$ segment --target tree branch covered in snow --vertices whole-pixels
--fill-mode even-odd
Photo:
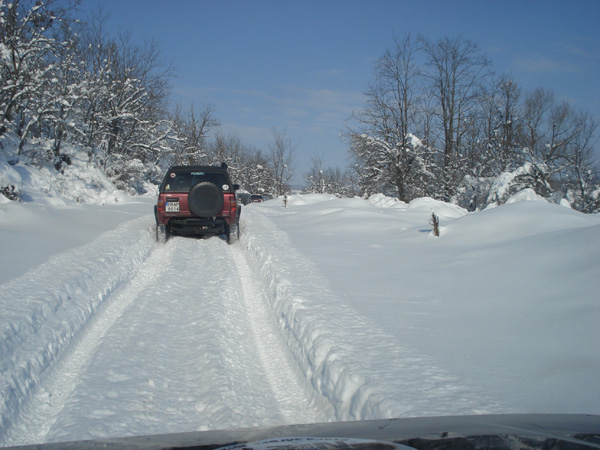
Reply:
[[[522,95],[521,90],[513,79],[488,72],[489,62],[473,42],[461,38],[444,38],[434,41],[421,37],[416,41],[409,35],[401,39],[396,39],[392,48],[375,62],[375,81],[366,93],[366,107],[353,116],[358,125],[347,132],[361,196],[382,192],[407,202],[417,197],[428,196],[455,203],[472,210],[501,203],[520,190],[531,188],[540,196],[556,202],[567,200],[576,209],[586,212],[599,212],[598,193],[600,178],[597,147],[598,122],[590,114],[577,111],[567,103],[558,103],[551,92],[541,88]]]

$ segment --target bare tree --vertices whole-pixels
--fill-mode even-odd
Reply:
[[[519,144],[517,133],[520,121],[520,90],[514,81],[506,76],[496,78],[492,77],[489,84],[483,87],[479,100],[480,119],[475,126],[475,133],[474,154],[470,154],[470,167],[474,175],[487,177],[492,176],[497,176],[515,163],[518,158]]]
[[[519,106],[521,91],[514,80],[506,77],[501,77],[499,81],[500,95],[499,107],[501,114],[501,119],[499,125],[501,130],[500,147],[502,158],[505,163],[512,159],[517,145],[517,133],[520,119]]]
[[[400,148],[408,148],[409,133],[414,130],[415,107],[420,71],[419,67],[416,63],[417,44],[411,35],[406,35],[403,40],[395,39],[393,50],[387,50],[383,57],[379,58],[376,63],[376,71],[379,84],[379,95],[373,94],[375,101],[381,95],[381,118],[385,118],[384,122],[388,125],[385,130],[381,130],[383,135],[390,133],[396,138]]]
[[[419,181],[424,181],[425,156],[423,152],[424,148],[413,134],[417,128],[418,98],[420,78],[420,69],[416,62],[416,54],[419,49],[417,42],[408,34],[401,40],[395,39],[393,49],[387,51],[375,64],[376,82],[367,93],[367,107],[354,117],[362,126],[359,130],[349,132],[352,152],[360,165],[368,172],[366,176],[384,185],[389,182],[395,189],[397,197],[404,201],[409,200],[420,190]]]
[[[274,177],[273,195],[278,196],[283,195],[289,191],[289,187],[288,183],[291,178],[293,173],[293,169],[295,145],[286,135],[286,130],[280,131],[273,129],[273,144],[269,145],[270,155],[270,164]]]
[[[520,135],[524,161],[528,169],[525,178],[527,183],[540,195],[548,197],[552,191],[551,180],[562,164],[560,152],[562,145],[558,145],[556,133],[559,132],[555,118],[565,125],[566,114],[568,114],[566,104],[557,109],[553,92],[539,88],[526,96],[523,105],[523,123]]]
[[[489,61],[480,51],[476,44],[459,36],[454,38],[445,37],[434,41],[421,37],[421,41],[427,58],[425,77],[429,80],[430,91],[437,100],[438,114],[443,132],[443,165],[445,169],[458,164],[457,160],[461,154],[461,141],[464,135],[468,130],[468,118],[472,111],[476,107],[480,84],[485,74],[485,70],[489,65]]]
[[[172,137],[173,142],[172,146],[176,164],[209,164],[211,159],[208,152],[206,139],[207,135],[212,128],[219,126],[219,122],[214,116],[213,106],[207,105],[197,112],[193,104],[185,115],[180,104],[176,106],[171,119],[173,132]]]
[[[541,146],[549,139],[547,125],[551,111],[555,103],[554,94],[550,91],[539,88],[526,96],[523,106],[523,128],[521,132],[521,141],[531,158],[535,158],[542,150]]]

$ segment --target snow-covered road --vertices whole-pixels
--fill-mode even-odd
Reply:
[[[540,203],[511,207],[470,215],[435,202],[381,207],[363,200],[305,196],[296,198],[288,210],[276,203],[243,207],[241,241],[229,246],[219,238],[204,240],[176,237],[163,244],[155,243],[150,204],[130,208],[127,219],[117,214],[109,229],[75,247],[48,246],[51,256],[0,285],[0,446],[110,437],[302,423],[432,415],[522,412],[568,412],[597,413],[598,389],[591,384],[600,365],[596,354],[598,305],[587,293],[596,291],[599,218]],[[466,291],[460,279],[464,271],[447,269],[469,265],[480,283],[489,283],[497,277],[496,254],[504,251],[502,271],[521,293],[506,297],[502,284],[487,292],[484,305],[478,290]],[[433,240],[424,228],[433,204],[447,225],[440,240]],[[18,216],[19,205],[11,205],[0,224],[5,228],[30,216]],[[542,261],[510,267],[525,247],[528,255],[547,254]],[[365,224],[376,224],[381,233],[368,233]],[[532,239],[528,238],[539,229],[540,216],[547,227]],[[510,322],[495,319],[503,314],[512,317]],[[28,241],[21,242],[15,241],[14,248],[23,248]],[[76,213],[69,209],[69,223]],[[509,244],[496,245],[501,238]]]
[[[482,401],[408,349],[400,346],[339,300],[313,265],[259,209],[245,208],[241,242],[229,246],[219,238],[204,240],[174,237],[165,244],[154,243],[151,215],[130,220],[81,247],[60,253],[44,264],[1,286],[0,295],[8,314],[2,322],[1,443],[13,445],[92,438],[290,424],[400,416],[422,407],[434,397],[442,405],[459,395],[474,410]],[[394,364],[382,365],[381,360],[390,357]],[[410,395],[405,387],[418,386]]]
[[[235,427],[326,421],[334,417],[333,408],[315,392],[300,371],[281,334],[257,272],[253,269],[241,244],[230,246],[220,239],[199,240],[175,237],[163,245],[152,242],[152,217],[144,217],[126,223],[83,247],[60,254],[42,266],[2,286],[0,299],[26,299],[23,305],[36,305],[35,315],[12,309],[13,316],[2,322],[12,326],[2,329],[2,431],[2,443],[11,445],[110,436],[162,433],[220,428],[225,424]]]

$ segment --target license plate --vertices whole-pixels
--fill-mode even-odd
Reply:
[[[179,206],[179,202],[166,202],[166,212],[178,212],[180,211]]]

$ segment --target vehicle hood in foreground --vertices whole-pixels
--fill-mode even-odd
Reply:
[[[288,450],[339,449],[383,450],[396,448],[435,449],[573,449],[600,448],[600,415],[524,414],[510,415],[494,415],[429,417],[294,425],[255,429],[221,430],[172,434],[100,439],[96,440],[24,446],[19,446],[19,450],[98,449],[164,449],[171,448],[203,450],[227,447],[239,449],[284,449]]]

